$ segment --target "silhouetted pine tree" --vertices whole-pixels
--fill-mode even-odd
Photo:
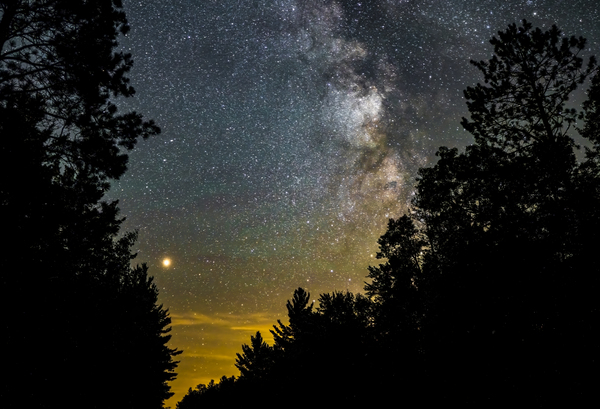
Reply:
[[[126,170],[127,151],[133,148],[138,139],[157,134],[159,130],[152,121],[145,121],[135,112],[119,114],[112,98],[135,94],[126,75],[132,64],[131,56],[115,50],[118,36],[129,31],[120,0],[98,0],[78,2],[62,0],[36,1],[0,0],[0,151],[8,160],[2,162],[3,177],[0,186],[0,212],[9,236],[5,250],[10,256],[2,259],[2,285],[19,299],[3,323],[3,350],[11,351],[5,364],[13,373],[1,388],[4,407],[121,407],[162,407],[163,401],[171,395],[167,382],[173,378],[177,351],[166,346],[169,320],[167,311],[157,304],[157,292],[145,267],[131,268],[134,233],[118,235],[121,223],[116,202],[109,203],[102,201],[112,179],[119,178]]]
[[[251,345],[246,344],[242,345],[242,354],[237,354],[236,364],[235,365],[240,371],[241,376],[247,379],[262,379],[268,376],[273,366],[276,353],[273,348],[266,343],[263,339],[261,333],[257,331],[256,335],[251,337]]]
[[[384,402],[379,395],[373,395],[370,391],[381,388],[381,378],[373,375],[380,362],[372,363],[379,356],[373,352],[377,346],[369,329],[371,325],[371,301],[364,296],[338,292],[319,296],[319,307],[315,310],[310,300],[310,294],[299,287],[287,303],[289,325],[279,321],[272,331],[275,341],[273,346],[266,345],[259,332],[251,338],[251,345],[242,345],[242,354],[237,354],[236,365],[242,374],[237,378],[222,378],[221,382],[201,385],[189,392],[178,404],[178,409],[186,409],[204,407],[224,407],[267,398],[282,401],[301,395],[304,400],[314,401],[318,405],[342,404],[355,405],[370,402]]]

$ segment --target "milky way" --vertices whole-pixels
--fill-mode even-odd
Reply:
[[[172,345],[184,349],[174,389],[178,401],[188,387],[234,373],[235,354],[256,330],[266,331],[279,318],[285,318],[285,303],[296,287],[303,286],[314,295],[335,290],[360,291],[388,219],[405,213],[412,194],[417,168],[430,164],[439,145],[464,147],[471,139],[458,123],[467,113],[461,91],[481,79],[468,61],[491,57],[490,37],[498,31],[525,18],[541,28],[557,24],[565,33],[588,37],[589,52],[599,55],[600,5],[593,1],[349,1],[285,0],[151,1],[124,3],[132,29],[120,46],[132,53],[136,64],[130,76],[138,95],[120,104],[123,109],[135,109],[158,122],[163,134],[138,145],[131,155],[128,174],[114,184],[109,197],[119,199],[127,230],[139,230],[137,262],[147,262],[159,286],[161,300],[170,310],[174,323]]]

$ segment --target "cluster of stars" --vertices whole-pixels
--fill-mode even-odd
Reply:
[[[305,286],[316,299],[319,293],[339,290],[362,291],[363,284],[388,218],[403,215],[413,194],[416,171],[431,162],[439,145],[463,147],[471,137],[457,126],[466,112],[461,90],[481,80],[468,59],[483,60],[492,56],[488,40],[498,31],[524,18],[543,28],[557,23],[566,33],[588,37],[591,51],[600,56],[600,10],[596,0],[579,0],[576,6],[565,2],[496,0],[438,1],[330,0],[192,1],[164,2],[151,0],[125,4],[131,30],[120,46],[133,54],[135,65],[131,75],[137,98],[122,102],[122,110],[135,109],[160,124],[163,134],[140,144],[131,154],[128,174],[114,184],[109,198],[118,199],[126,220],[124,229],[140,231],[138,262],[148,262],[160,290],[161,299],[174,318],[173,345],[186,351],[181,357],[178,379],[173,385],[178,400],[189,387],[235,373],[235,353],[257,328],[268,336],[268,324],[285,317],[285,303],[297,286]],[[257,325],[234,325],[234,318]],[[196,312],[204,319],[183,319]]]

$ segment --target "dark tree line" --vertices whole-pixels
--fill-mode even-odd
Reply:
[[[236,366],[240,371],[240,377],[222,378],[219,383],[212,382],[207,385],[200,385],[186,395],[177,405],[179,409],[203,407],[228,407],[266,398],[284,401],[294,406],[296,399],[320,405],[345,403],[354,405],[360,401],[367,402],[362,395],[362,389],[369,385],[376,387],[379,380],[372,376],[371,357],[376,356],[370,313],[372,302],[362,295],[338,292],[319,296],[319,305],[316,309],[310,301],[310,294],[298,287],[287,305],[289,324],[278,322],[271,331],[275,344],[271,346],[264,341],[260,332],[251,337],[250,345],[242,345],[242,353],[237,353]]]
[[[381,264],[368,268],[370,281],[365,287],[366,297],[346,293],[322,294],[316,310],[308,302],[308,293],[298,288],[288,306],[289,326],[280,322],[273,328],[274,346],[267,345],[258,332],[236,357],[240,376],[190,390],[177,407],[183,409],[215,406],[247,397],[289,399],[297,396],[309,402],[346,404],[387,403],[415,405],[454,404],[471,407],[521,406],[531,407],[582,406],[592,399],[599,383],[600,319],[600,266],[597,255],[600,248],[600,75],[593,56],[584,62],[585,39],[565,36],[555,27],[543,32],[524,20],[521,26],[512,25],[491,40],[495,53],[489,61],[471,62],[482,72],[484,82],[464,91],[471,118],[463,118],[462,126],[474,136],[474,142],[463,151],[440,147],[437,164],[420,170],[410,213],[389,221],[387,232],[379,239]],[[588,84],[587,100],[579,110],[569,105],[569,99],[583,83]],[[578,160],[574,135],[579,133],[586,145]]]
[[[117,203],[102,200],[111,182],[126,171],[127,155],[139,139],[160,133],[158,127],[135,112],[120,113],[113,101],[118,97],[130,97],[135,93],[126,76],[132,65],[131,55],[116,51],[118,37],[130,30],[120,0],[69,1],[65,0],[0,0],[0,151],[3,157],[0,201],[5,237],[2,277],[3,288],[11,297],[2,327],[6,370],[10,374],[2,386],[3,407],[162,407],[163,401],[172,395],[168,382],[174,378],[178,351],[167,346],[170,320],[168,313],[157,301],[158,291],[144,265],[132,268],[134,233],[121,234]]]

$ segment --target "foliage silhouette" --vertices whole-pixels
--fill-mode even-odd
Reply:
[[[7,366],[14,370],[12,378],[3,384],[2,394],[6,407],[43,407],[60,404],[64,407],[79,407],[83,401],[87,407],[161,407],[164,400],[172,395],[167,382],[174,378],[178,351],[167,346],[170,319],[167,310],[157,303],[157,290],[144,266],[132,268],[134,233],[118,234],[121,223],[116,202],[108,203],[102,200],[111,180],[120,177],[126,169],[127,151],[133,148],[138,139],[157,134],[159,130],[152,121],[145,121],[135,112],[119,114],[111,98],[132,96],[134,92],[126,75],[132,64],[131,56],[115,51],[118,36],[128,31],[127,21],[119,0],[95,0],[78,3],[64,0],[35,1],[7,0],[0,3],[0,152],[12,161],[2,162],[3,179],[0,188],[0,206],[6,230],[12,235],[5,249],[11,256],[3,261],[3,286],[20,296],[19,304],[5,322],[4,348],[8,351],[23,351],[9,356]],[[90,400],[90,386],[101,392]]]
[[[279,321],[272,331],[275,342],[271,348],[257,334],[237,357],[241,376],[225,385],[248,396],[282,398],[300,395],[324,404],[389,404],[390,399],[427,406],[454,403],[466,407],[481,407],[518,405],[535,407],[582,406],[592,398],[599,380],[600,307],[597,295],[600,290],[600,265],[596,254],[600,237],[600,75],[593,56],[584,64],[585,39],[565,36],[555,26],[544,32],[524,20],[521,26],[513,24],[493,38],[494,56],[488,61],[472,62],[483,74],[484,82],[464,91],[470,116],[461,123],[475,138],[462,154],[457,149],[439,148],[437,164],[420,170],[414,199],[409,214],[389,221],[388,228],[379,240],[378,266],[369,267],[370,282],[365,285],[366,297],[345,293],[321,294],[317,308],[309,304],[310,294],[300,287],[287,304],[289,326]],[[588,97],[579,110],[567,104],[576,87],[589,81]],[[578,159],[573,136],[577,130],[586,143],[585,156]],[[260,373],[260,383],[244,383],[255,375]],[[202,399],[180,409],[198,407]],[[194,390],[195,398],[206,393]]]
[[[284,325],[280,320],[271,332],[274,338],[276,345],[284,350],[290,348],[296,340],[300,340],[308,334],[304,333],[311,330],[311,318],[313,317],[312,304],[309,305],[310,297],[310,293],[308,293],[302,288],[297,288],[294,293],[292,300],[287,302],[286,307],[288,311],[289,325]]]
[[[187,393],[176,406],[176,409],[186,409],[202,407],[223,407],[221,408],[233,407],[233,405],[247,403],[249,398],[252,398],[248,394],[250,391],[244,388],[243,384],[233,376],[229,378],[223,376],[217,384],[212,379],[208,385],[202,384],[197,385],[194,389],[190,388]]]
[[[418,329],[421,324],[424,304],[418,291],[423,272],[422,267],[422,254],[426,246],[426,241],[409,216],[404,216],[396,220],[390,219],[387,230],[378,241],[381,250],[376,254],[377,259],[383,259],[387,261],[377,267],[369,267],[369,277],[372,281],[365,285],[366,294],[373,299],[377,306],[375,322],[381,332],[386,333],[393,331],[402,332],[402,336],[411,339],[416,342],[418,337]],[[404,322],[399,322],[394,319],[399,315],[403,318]],[[393,322],[393,327],[385,326]]]
[[[119,96],[129,97],[135,93],[126,75],[133,63],[131,55],[115,51],[118,36],[129,32],[129,26],[120,0],[96,0],[76,3],[66,0],[35,1],[8,0],[0,2],[0,93],[3,97],[24,94],[37,97],[43,117],[43,126],[54,131],[46,143],[48,154],[46,160],[63,167],[63,171],[84,172],[91,182],[105,186],[108,178],[117,178],[125,172],[127,157],[121,149],[132,149],[138,138],[156,134],[158,130],[152,121],[145,122],[138,113],[117,114],[117,107],[109,98]]]
[[[371,269],[373,281],[366,289],[373,295],[391,303],[393,288],[414,283],[422,297],[401,317],[420,316],[428,369],[440,391],[440,399],[476,405],[519,398],[533,406],[553,403],[558,399],[572,402],[590,391],[590,379],[581,374],[583,367],[596,360],[597,349],[590,340],[596,340],[597,305],[592,294],[598,290],[597,262],[592,259],[591,246],[598,245],[597,229],[588,229],[587,224],[597,226],[597,179],[593,166],[597,144],[588,151],[586,160],[578,164],[571,130],[582,114],[565,106],[574,89],[596,71],[595,60],[591,57],[585,67],[579,53],[586,47],[584,38],[563,37],[556,26],[545,32],[524,21],[522,26],[511,25],[491,41],[495,54],[490,61],[472,62],[483,74],[486,83],[467,88],[465,95],[471,118],[461,122],[476,140],[460,155],[456,149],[440,148],[436,166],[421,169],[411,215],[391,222],[385,237],[395,234],[399,223],[407,226],[391,242],[401,253],[392,253],[385,268]],[[594,117],[594,92],[584,107],[587,120]],[[595,143],[588,125],[582,135]],[[403,297],[403,304],[410,303],[411,293]],[[382,250],[383,254],[390,245],[385,241]]]
[[[263,339],[259,331],[257,331],[256,335],[251,337],[251,345],[242,344],[242,352],[241,356],[238,352],[235,366],[239,369],[242,377],[249,379],[261,379],[268,375],[270,369],[272,369],[274,356],[275,352]]]
[[[220,382],[201,385],[187,394],[178,404],[178,409],[186,409],[204,406],[223,406],[241,404],[249,400],[269,397],[281,400],[300,395],[323,405],[343,402],[354,405],[365,399],[360,389],[370,385],[376,386],[370,373],[372,353],[374,346],[369,328],[371,324],[371,301],[364,296],[338,292],[319,296],[319,307],[315,309],[310,301],[310,294],[299,287],[293,294],[292,300],[287,302],[289,325],[280,322],[273,328],[274,346],[267,345],[259,332],[251,338],[251,345],[242,345],[243,354],[237,354],[236,365],[241,372],[238,378],[222,378]]]

